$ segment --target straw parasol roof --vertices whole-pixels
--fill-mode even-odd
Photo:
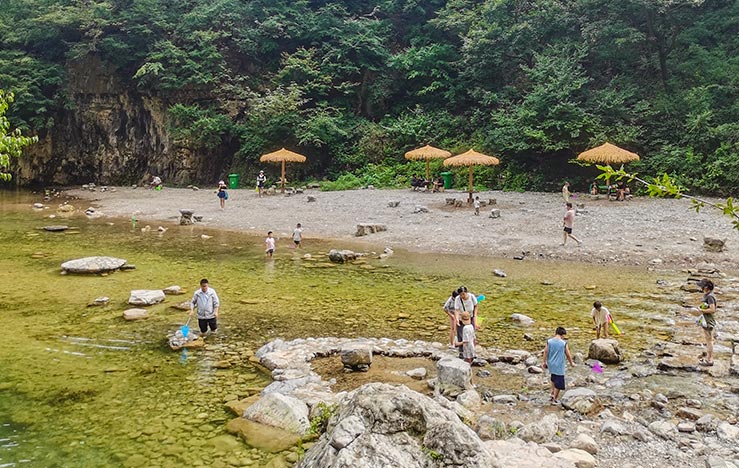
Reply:
[[[476,165],[498,165],[500,162],[498,158],[482,154],[471,149],[465,153],[443,160],[443,166],[453,166],[457,167],[462,166],[469,166],[469,195],[468,202],[472,202],[473,186],[473,167]]]
[[[450,152],[428,145],[405,153],[405,158],[409,160],[422,160],[426,161],[426,179],[430,180],[430,160],[435,159],[445,159],[451,156]]]
[[[583,152],[578,155],[577,160],[603,164],[623,164],[641,159],[638,154],[628,151],[606,142],[602,145]]]
[[[281,163],[281,192],[285,193],[285,162],[295,162],[302,163],[306,161],[306,157],[297,153],[281,148],[280,150],[260,156],[260,162],[274,162]]]
[[[297,153],[281,148],[280,150],[260,156],[260,162],[297,162],[302,163],[306,161],[306,157]]]

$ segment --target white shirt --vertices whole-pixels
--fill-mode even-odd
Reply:
[[[214,288],[209,287],[204,293],[201,288],[197,290],[193,295],[191,303],[191,310],[193,306],[197,307],[197,315],[198,319],[208,319],[215,318],[215,313],[214,309],[220,305],[219,299]]]
[[[293,240],[296,241],[301,241],[302,237],[302,228],[296,228],[293,232]]]
[[[475,357],[475,347],[474,343],[475,339],[475,332],[474,327],[470,324],[468,324],[463,327],[462,337],[463,345],[463,357],[466,359]]]
[[[266,238],[265,242],[267,250],[275,250],[275,239],[271,237],[267,237],[269,238]]]
[[[455,300],[454,305],[455,310],[461,314],[461,313],[465,311],[469,312],[471,317],[475,316],[474,315],[474,308],[477,303],[477,299],[475,297],[472,293],[468,293],[468,298],[464,302],[462,299],[461,293]],[[465,303],[463,308],[463,302]]]

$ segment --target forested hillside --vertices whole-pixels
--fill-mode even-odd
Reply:
[[[66,121],[69,134],[79,106],[98,103],[78,99],[79,89],[100,88],[98,96],[125,92],[141,100],[120,105],[162,106],[162,115],[144,123],[134,136],[122,128],[114,139],[147,139],[147,129],[161,120],[172,148],[163,142],[135,149],[156,162],[158,150],[206,159],[215,154],[228,156],[215,160],[209,170],[215,175],[233,168],[252,171],[260,154],[285,146],[309,156],[302,177],[336,177],[345,172],[373,176],[379,184],[394,177],[393,169],[407,150],[428,143],[453,151],[477,150],[501,157],[502,164],[477,180],[497,189],[545,188],[576,168],[566,163],[580,151],[607,141],[642,154],[641,173],[670,172],[695,191],[719,194],[736,193],[739,187],[739,6],[734,0],[351,0],[343,1],[267,0],[4,0],[0,9],[0,87],[15,93],[16,102],[9,115],[13,122],[44,136]],[[147,169],[139,162],[108,178],[122,182],[142,175]],[[97,146],[79,151],[104,154],[107,143],[87,141],[83,131],[76,146]],[[116,86],[87,83],[82,76],[116,76]],[[43,151],[61,151],[58,133]],[[175,170],[176,157],[159,171]],[[199,178],[191,172],[177,179]],[[83,171],[68,161],[70,171]]]

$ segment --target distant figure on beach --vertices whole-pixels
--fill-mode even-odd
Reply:
[[[219,183],[219,184],[218,188],[216,192],[217,196],[219,199],[220,207],[222,210],[225,209],[225,203],[228,198],[228,193],[226,189],[227,188],[225,183],[222,179]]]
[[[217,319],[219,315],[220,302],[215,290],[209,287],[209,283],[207,279],[203,278],[200,282],[200,289],[196,290],[191,299],[189,316],[192,317],[194,314],[194,309],[197,308],[197,315],[199,328],[203,337],[205,337],[209,327],[212,334],[217,333]]]
[[[549,370],[551,383],[550,403],[554,405],[559,405],[559,395],[561,390],[565,390],[565,358],[573,368],[575,366],[567,342],[563,339],[566,335],[566,330],[562,327],[558,327],[555,332],[555,336],[547,340],[544,351],[543,358],[543,368]]]
[[[272,257],[275,250],[275,240],[272,236],[272,231],[267,232],[267,237],[265,240],[266,249],[265,254],[270,257]]]
[[[589,188],[589,191],[591,195],[597,195],[599,194],[599,190],[598,181],[596,180],[594,180],[591,184]]]
[[[480,201],[479,196],[476,196],[474,202],[473,201],[474,210],[474,214],[477,216],[479,216],[480,212],[480,208],[481,204]]]
[[[163,185],[162,184],[162,179],[158,176],[154,176],[151,182],[150,183],[150,188],[156,190],[161,190]]]
[[[447,316],[449,320],[450,329],[449,340],[449,348],[452,349],[456,347],[455,344],[457,332],[456,328],[457,326],[457,321],[455,318],[455,300],[459,293],[454,289],[451,294],[444,304],[443,309]]]
[[[293,232],[293,236],[292,234],[294,245],[295,243],[295,248],[300,248],[302,243],[302,233],[303,229],[302,228],[301,223],[297,223],[297,225]]]
[[[471,322],[471,318],[470,313],[465,311],[460,315],[462,325],[461,340],[455,343],[457,345],[461,347],[462,351],[462,358],[465,362],[472,363],[476,357],[475,348],[476,337],[475,334],[475,329]]]
[[[714,283],[708,279],[704,279],[699,282],[699,286],[701,287],[704,294],[702,301],[699,307],[699,311],[700,317],[697,324],[702,328],[706,342],[706,348],[705,357],[700,360],[699,364],[705,366],[713,366],[713,351],[714,333],[717,323],[715,319],[715,315],[717,306],[717,302],[713,293],[714,287]]]
[[[570,202],[571,194],[569,190],[570,184],[568,181],[565,181],[563,186],[562,189],[562,195],[565,203],[569,203]]]
[[[593,304],[593,308],[591,311],[591,316],[597,331],[597,339],[600,339],[602,333],[604,338],[609,338],[608,330],[608,326],[610,322],[610,311],[605,307],[604,307],[600,301],[595,301]]]
[[[256,183],[259,196],[260,198],[263,195],[266,183],[266,177],[263,170],[260,170],[256,180]]]
[[[572,235],[575,215],[575,211],[571,202],[566,203],[567,210],[563,220],[563,242],[559,245],[564,246],[568,238],[569,237],[576,241],[579,247],[582,242],[574,236]]]
[[[470,313],[471,322],[474,328],[478,329],[479,327],[476,321],[477,311],[478,305],[477,300],[473,294],[472,295],[464,285],[457,289],[458,295],[455,299],[454,307],[455,311],[455,317],[457,333],[457,343],[463,341],[463,337],[462,334],[464,325],[461,320],[461,315],[464,311]],[[461,345],[455,343],[459,350],[459,356],[461,360],[463,357],[463,349]]]

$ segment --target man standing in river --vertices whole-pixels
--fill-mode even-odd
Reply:
[[[564,246],[568,238],[569,237],[576,241],[579,246],[582,242],[574,236],[572,234],[574,222],[575,215],[575,211],[571,202],[567,202],[566,204],[567,210],[563,222],[563,234],[564,236],[563,241],[560,245]]]
[[[201,332],[201,336],[205,337],[209,327],[212,334],[217,333],[217,320],[219,313],[219,309],[220,303],[217,295],[215,289],[209,287],[208,279],[203,278],[200,282],[200,289],[196,290],[191,301],[189,315],[191,318],[194,314],[194,308],[197,307],[197,312],[198,324]]]

